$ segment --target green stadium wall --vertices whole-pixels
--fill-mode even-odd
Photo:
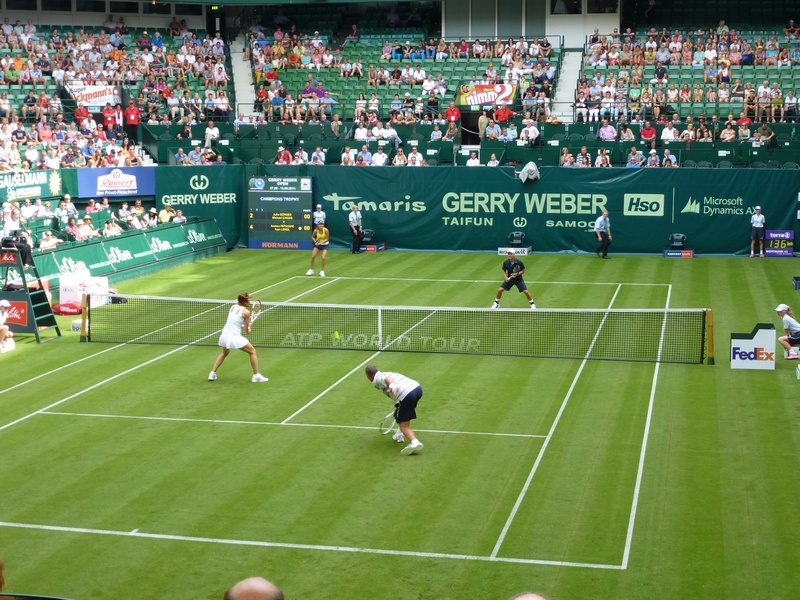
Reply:
[[[749,251],[749,224],[755,205],[761,205],[770,230],[796,230],[800,195],[800,170],[683,168],[679,169],[569,169],[542,166],[540,180],[522,183],[511,168],[443,167],[414,169],[283,166],[256,164],[216,167],[158,167],[156,178],[157,204],[169,201],[187,215],[216,219],[229,248],[247,245],[247,209],[245,186],[248,177],[259,175],[310,175],[314,182],[314,202],[324,205],[334,246],[350,245],[347,217],[354,201],[360,203],[365,228],[376,231],[376,240],[398,249],[487,251],[505,244],[511,231],[525,231],[526,244],[541,252],[591,251],[595,244],[593,222],[604,208],[610,211],[615,253],[661,253],[672,233],[685,233],[690,247],[703,254],[740,254]],[[70,189],[70,177],[62,170],[65,189]]]

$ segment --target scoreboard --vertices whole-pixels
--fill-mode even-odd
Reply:
[[[793,245],[794,239],[794,231],[788,230],[767,230],[765,233],[765,256],[770,257],[794,257],[794,249]]]
[[[296,176],[265,176],[251,178],[248,182],[248,247],[263,249],[312,249],[311,237],[313,226],[312,215],[313,195],[311,178]]]

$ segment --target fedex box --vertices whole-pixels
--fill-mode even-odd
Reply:
[[[732,369],[742,369],[775,370],[775,364],[776,332],[773,324],[758,323],[750,334],[731,334],[731,348],[730,353]]]

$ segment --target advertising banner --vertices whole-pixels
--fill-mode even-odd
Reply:
[[[153,262],[155,259],[152,251],[144,235],[106,237],[102,242],[102,246],[109,260],[115,271],[119,271]]]
[[[785,230],[777,231],[768,229],[765,233],[765,244],[764,252],[766,257],[793,257],[794,253],[793,240],[794,242],[794,231],[790,230]]]
[[[275,176],[253,177],[248,180],[248,240],[250,248],[269,249],[311,249],[313,191],[311,177],[288,176]]]
[[[91,276],[102,276],[114,271],[112,265],[100,242],[92,242],[87,244],[54,251],[52,255],[60,275],[77,274],[87,274]]]
[[[204,221],[188,223],[182,226],[183,232],[187,241],[193,250],[198,250],[225,244],[225,240],[217,224],[213,221]]]
[[[157,260],[161,260],[193,251],[185,234],[181,226],[174,226],[172,227],[160,227],[154,230],[149,230],[145,231],[145,236],[153,255]]]
[[[109,196],[155,196],[155,167],[121,167],[119,168],[106,168],[100,169],[90,168],[77,169],[78,196],[82,198]]]
[[[490,105],[493,103],[502,103],[511,104],[516,97],[518,89],[518,84],[501,83],[503,84],[467,84],[460,86],[458,97],[458,104],[465,106],[475,106]]]
[[[774,324],[758,323],[750,334],[731,334],[731,369],[775,370],[776,333]]]
[[[20,200],[26,198],[46,198],[60,196],[62,192],[62,181],[59,169],[39,170],[15,173],[7,173],[0,175],[0,200],[6,201]]]
[[[165,204],[171,204],[176,210],[181,209],[186,217],[215,218],[229,249],[236,246],[243,231],[242,221],[246,216],[246,205],[244,188],[245,174],[243,165],[228,165],[226,166],[200,167],[177,166],[173,167],[159,167],[156,172],[156,199],[159,210]]]
[[[122,102],[122,90],[121,86],[96,85],[86,85],[78,81],[73,81],[65,86],[66,89],[78,105],[98,111],[105,107],[106,103],[110,103],[113,107]]]
[[[462,167],[419,169],[353,169],[323,166],[325,176],[315,177],[315,196],[328,216],[327,224],[335,244],[346,246],[351,241],[347,217],[354,204],[358,204],[365,228],[374,230],[376,242],[407,249],[492,250],[507,244],[511,231],[523,231],[534,252],[592,252],[597,243],[593,225],[604,209],[609,211],[613,241],[610,252],[663,253],[673,232],[686,235],[686,245],[697,254],[719,254],[750,253],[750,219],[756,205],[761,205],[771,229],[792,231],[800,179],[799,171],[727,169],[567,169],[556,167],[541,167],[541,179],[522,183],[511,168]]]

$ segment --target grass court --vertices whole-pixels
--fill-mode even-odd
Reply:
[[[40,347],[19,336],[16,351],[0,357],[0,555],[6,566],[7,591],[57,595],[76,599],[219,598],[234,581],[257,574],[276,582],[290,598],[506,598],[522,590],[536,590],[554,599],[687,597],[694,598],[792,597],[798,585],[798,416],[795,365],[779,356],[775,372],[731,371],[728,357],[730,332],[749,332],[757,322],[781,323],[772,309],[782,301],[800,310],[791,286],[794,261],[777,259],[621,257],[602,262],[593,256],[537,255],[523,258],[526,280],[539,308],[713,308],[717,365],[316,349],[259,349],[260,369],[271,381],[252,385],[246,355],[232,352],[213,384],[205,381],[218,350],[213,347],[80,343],[76,333]],[[478,253],[330,253],[325,277],[306,277],[308,252],[238,251],[117,285],[121,293],[233,300],[243,290],[266,302],[489,308],[499,283],[503,257]],[[392,404],[368,383],[362,369],[369,363],[416,378],[425,389],[413,427],[426,446],[424,454],[402,458],[399,445],[376,430]],[[137,315],[131,331],[162,327],[161,315]],[[504,294],[502,308],[528,309],[524,297],[513,290]],[[568,345],[574,332],[564,330],[554,341]]]

